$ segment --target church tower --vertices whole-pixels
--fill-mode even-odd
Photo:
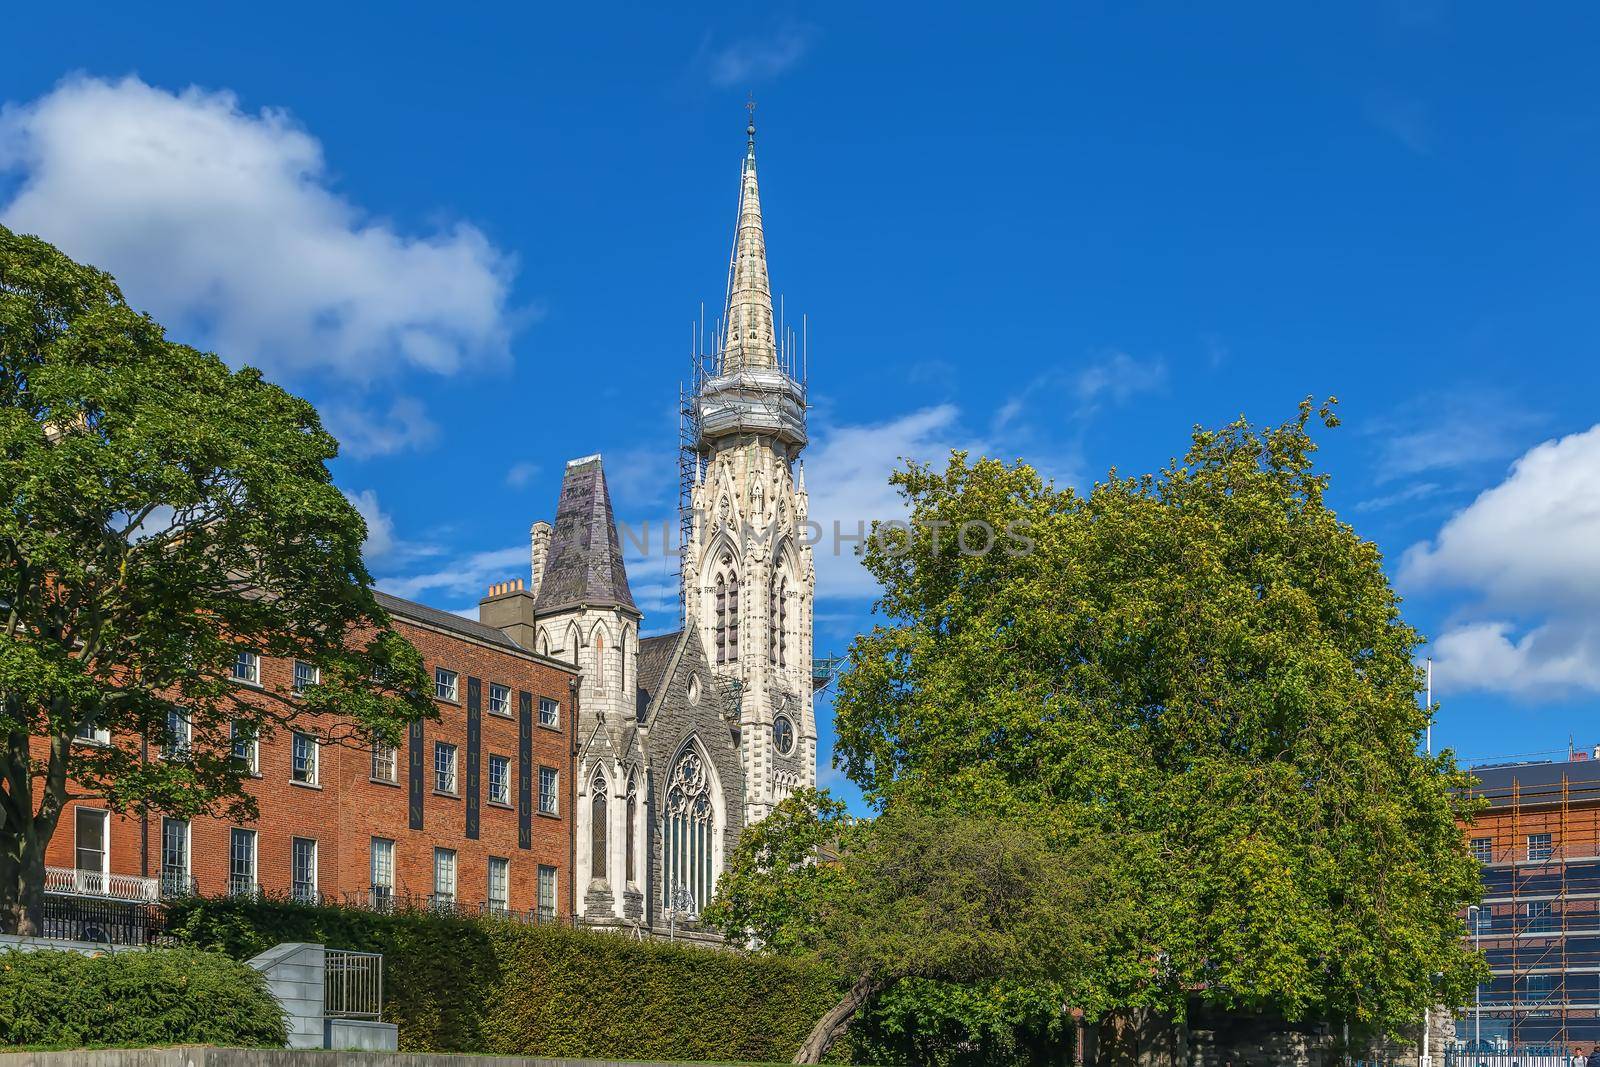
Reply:
[[[812,703],[812,621],[816,571],[806,527],[808,504],[800,455],[807,442],[805,388],[794,372],[792,353],[775,328],[756,169],[753,113],[741,173],[739,207],[721,334],[712,364],[698,382],[694,401],[697,457],[682,575],[686,623],[696,627],[717,684],[739,707],[738,738],[745,779],[745,823],[757,821],[797,788],[816,785],[817,735]]]

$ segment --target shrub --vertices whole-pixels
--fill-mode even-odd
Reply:
[[[839,988],[832,974],[815,966],[733,952],[633,940],[616,934],[410,911],[375,913],[359,909],[240,898],[192,898],[172,905],[168,930],[186,943],[246,958],[287,940],[384,953],[384,1018],[399,1025],[402,1050],[631,1059],[664,1059],[732,1062],[789,1061],[816,1019],[838,999]]]
[[[6,950],[0,953],[0,1045],[60,1047],[207,1044],[253,1047],[283,1047],[287,1038],[285,1018],[258,971],[219,953],[183,949],[132,951],[91,957],[76,952]]]

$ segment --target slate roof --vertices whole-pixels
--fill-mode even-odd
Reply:
[[[1559,804],[1561,800],[1563,775],[1567,781],[1568,802],[1600,802],[1600,760],[1589,759],[1567,762],[1548,762],[1524,763],[1468,768],[1480,783],[1472,792],[1489,800],[1491,807],[1510,807],[1514,783],[1520,804]]]
[[[681,630],[670,633],[641,639],[638,644],[637,665],[638,693],[638,712],[641,721],[665,679],[665,674],[670,665],[676,650],[685,633]]]
[[[373,590],[379,605],[392,615],[433,626],[512,650],[527,651],[510,639],[503,631],[456,614],[394,596],[378,590]]]
[[[597,454],[567,463],[545,570],[541,577],[535,609],[537,615],[547,615],[578,606],[617,607],[639,614],[630,591],[601,460]]]

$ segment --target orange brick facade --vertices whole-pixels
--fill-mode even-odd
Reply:
[[[318,745],[315,785],[294,780],[292,732],[282,728],[258,741],[256,773],[246,787],[259,805],[259,819],[249,824],[202,817],[188,825],[186,866],[196,892],[223,895],[241,883],[232,859],[235,828],[254,831],[254,883],[267,895],[291,894],[294,840],[315,842],[315,893],[325,900],[367,901],[372,887],[374,841],[391,842],[393,895],[426,900],[435,890],[436,848],[454,851],[454,901],[470,908],[488,901],[490,858],[504,860],[506,907],[523,913],[540,907],[540,869],[554,884],[554,912],[572,915],[573,742],[576,719],[573,667],[480,636],[488,628],[437,626],[437,612],[409,618],[389,604],[397,629],[420,650],[430,679],[439,667],[457,674],[457,700],[437,700],[440,717],[412,730],[394,756],[393,780],[375,775],[372,747],[351,743]],[[111,874],[155,878],[163,875],[162,816],[110,815],[105,869]],[[65,812],[47,852],[48,867],[81,868],[76,808],[99,809],[102,805],[86,799]],[[291,687],[294,662],[261,658],[261,688],[285,693]],[[435,745],[455,746],[455,793],[435,790]],[[505,802],[490,798],[490,758],[504,759],[510,783]],[[541,800],[541,767],[555,772],[554,813]],[[491,708],[492,686],[508,690],[505,714]],[[541,722],[541,701],[555,701],[555,726]],[[470,703],[476,703],[477,737],[469,738]],[[476,795],[476,833],[468,826],[472,794]]]

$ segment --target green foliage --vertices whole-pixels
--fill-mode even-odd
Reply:
[[[985,1067],[995,1064],[1053,1067],[1073,1062],[1072,1021],[1064,1006],[1070,993],[1066,987],[1055,983],[985,982],[968,985],[908,978],[880,994],[852,1023],[849,1035],[854,1060],[859,1063],[920,1064],[932,1067]]]
[[[231,370],[220,358],[168,340],[158,324],[128,307],[110,276],[73,262],[42,241],[0,228],[0,499],[0,575],[7,637],[0,649],[0,855],[0,929],[18,923],[17,898],[36,902],[42,887],[42,857],[65,803],[67,786],[120,812],[139,806],[181,817],[212,813],[250,819],[255,803],[242,787],[246,769],[232,757],[233,730],[258,735],[290,724],[337,741],[375,737],[397,744],[407,721],[436,714],[419,654],[389,627],[360,556],[366,529],[360,515],[333,483],[327,465],[338,449],[310,404],[263,380],[255,368]],[[321,667],[321,682],[301,699],[232,683],[229,670],[239,649],[310,661]],[[168,719],[173,710],[188,720],[181,758],[145,759],[141,746],[157,751],[177,741]],[[110,745],[73,744],[82,729],[110,731]]]
[[[1051,825],[1064,821],[1117,844],[1100,855],[1108,877],[1128,888],[1132,937],[1097,964],[1103,1003],[1183,1012],[1189,991],[1222,1008],[1278,1009],[1291,1019],[1325,1015],[1386,1029],[1417,1019],[1428,1004],[1463,1002],[1482,969],[1463,944],[1457,912],[1478,895],[1478,876],[1457,826],[1467,782],[1450,755],[1420,756],[1418,636],[1402,619],[1378,551],[1326,507],[1327,477],[1314,468],[1310,401],[1293,421],[1260,430],[1243,421],[1195,433],[1190,451],[1155,477],[1108,477],[1085,496],[1044,483],[1030,467],[954,455],[944,472],[913,464],[893,477],[913,511],[909,530],[879,530],[864,559],[882,585],[885,622],[855,642],[837,700],[838,756],[846,773],[879,803],[990,812]],[[1020,533],[983,554],[967,554],[953,533],[973,521]]]
[[[643,943],[613,934],[412,912],[378,914],[350,908],[232,899],[190,899],[172,905],[170,931],[186,942],[245,958],[281,941],[320,941],[332,947],[382,952],[385,957],[385,1020],[398,1023],[403,1050],[599,1058],[731,1061],[788,1061],[818,1015],[838,998],[838,985],[829,972],[812,964],[651,942]]]
[[[707,916],[731,938],[758,937],[761,952],[822,961],[851,982],[851,991],[820,1020],[809,1050],[821,1049],[863,1007],[856,1058],[888,1062],[1047,1061],[1062,1050],[1063,1003],[1105,1006],[1105,990],[1094,983],[1130,939],[1126,889],[1109,876],[1103,845],[1093,836],[1021,821],[894,805],[873,821],[854,821],[825,792],[793,796],[742,837]]]
[[[764,820],[745,828],[717,883],[717,896],[703,914],[703,920],[737,943],[751,943],[758,953],[792,955],[816,950],[822,932],[818,920],[823,901],[843,891],[844,870],[832,858],[841,852],[858,821],[847,814],[845,805],[822,790],[800,789],[780,803]]]
[[[283,1047],[287,1037],[285,1019],[258,971],[220,954],[184,949],[123,952],[93,957],[73,952],[6,950],[0,953],[0,1045],[71,1048],[90,1046],[140,1047],[179,1044],[207,1044],[248,1047]]]

